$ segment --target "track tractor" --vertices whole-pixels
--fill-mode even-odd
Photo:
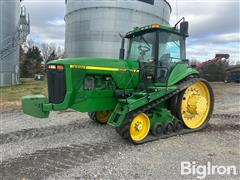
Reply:
[[[185,41],[188,36],[188,22],[183,20],[178,22],[173,28],[166,25],[154,24],[142,27],[137,27],[122,37],[122,41],[119,59],[95,58],[90,57],[72,58],[50,61],[47,66],[48,84],[48,98],[42,95],[26,96],[22,98],[22,104],[23,112],[29,115],[40,118],[47,118],[50,111],[59,111],[69,109],[81,112],[87,112],[91,119],[101,124],[107,124],[115,128],[117,133],[124,138],[129,140],[135,144],[139,144],[161,138],[198,131],[205,127],[212,114],[214,102],[214,98],[212,89],[206,80],[199,78],[198,71],[190,67],[186,58],[186,54]]]

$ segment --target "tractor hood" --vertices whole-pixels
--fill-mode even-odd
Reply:
[[[67,67],[74,68],[85,69],[94,70],[113,71],[128,71],[139,72],[139,64],[137,61],[131,60],[122,60],[116,59],[100,58],[83,57],[79,58],[69,58],[51,61],[47,64],[50,65],[58,64],[63,65],[67,68]]]
[[[48,63],[48,67],[50,65],[63,65],[65,69],[66,75],[67,76],[72,75],[71,79],[73,79],[73,82],[80,82],[87,76],[96,76],[109,77],[113,78],[113,79],[117,86],[117,88],[122,89],[135,88],[139,82],[139,62],[134,60],[121,60],[117,59],[97,58],[86,57],[83,57],[79,58],[70,58],[58,60],[55,60]],[[69,80],[69,78],[66,79]]]

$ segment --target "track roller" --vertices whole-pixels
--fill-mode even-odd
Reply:
[[[164,133],[166,134],[170,134],[174,132],[174,126],[172,122],[169,122],[165,124],[164,127]]]
[[[174,128],[175,132],[182,130],[184,126],[182,121],[178,120],[176,120],[174,124]]]
[[[155,136],[157,137],[162,135],[164,131],[163,125],[161,123],[157,122],[152,126],[151,131],[151,133]]]

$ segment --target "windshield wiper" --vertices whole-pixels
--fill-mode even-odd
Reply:
[[[141,35],[140,38],[145,42],[148,47],[151,47],[144,37]]]

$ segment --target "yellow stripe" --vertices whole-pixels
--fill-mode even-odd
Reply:
[[[74,65],[70,65],[70,68],[85,69],[90,70],[94,70],[109,71],[126,71],[135,72],[139,72],[139,70],[131,69],[124,69],[116,68],[102,67],[90,66]]]
[[[120,71],[120,69],[116,68],[112,68],[102,67],[88,66],[86,66],[86,69],[89,70],[97,70],[110,71]]]

